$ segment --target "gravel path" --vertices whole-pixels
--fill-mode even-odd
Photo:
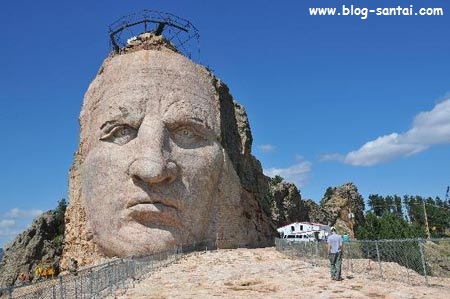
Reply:
[[[347,276],[342,282],[331,281],[328,268],[324,267],[312,267],[307,263],[298,260],[294,260],[278,252],[273,248],[263,248],[261,249],[241,249],[194,253],[187,255],[177,262],[155,272],[146,278],[141,279],[134,287],[124,291],[118,291],[113,298],[150,298],[158,299],[175,298],[179,299],[188,298],[271,298],[305,298],[309,299],[320,298],[406,298],[450,298],[450,285],[446,288],[431,288],[423,286],[412,286],[398,282],[386,280],[371,280],[362,276]]]

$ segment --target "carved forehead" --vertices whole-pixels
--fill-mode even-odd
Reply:
[[[139,51],[134,53],[119,55],[105,61],[99,74],[92,83],[86,94],[83,111],[91,111],[89,116],[82,112],[81,118],[90,123],[89,129],[97,127],[98,123],[109,117],[126,113],[135,117],[142,117],[149,112],[172,118],[178,116],[189,116],[203,119],[220,137],[220,124],[219,101],[210,75],[204,68],[193,63],[182,55],[171,53],[163,53],[156,51]]]
[[[94,111],[104,110],[104,108],[113,109],[119,106],[124,106],[130,109],[142,105],[142,101],[146,102],[147,109],[158,109],[162,112],[175,109],[199,111],[203,109],[203,114],[208,114],[215,119],[219,117],[219,104],[216,93],[211,81],[211,77],[204,68],[193,63],[182,55],[171,53],[162,53],[155,51],[140,51],[129,54],[116,56],[108,60],[103,64],[101,72],[94,80],[86,94],[84,106],[89,106],[89,110]]]
[[[122,55],[118,55],[105,61],[99,74],[90,86],[97,91],[91,94],[95,103],[96,96],[105,97],[113,95],[127,94],[129,89],[132,89],[133,95],[148,96],[149,94],[155,97],[175,93],[179,96],[183,93],[188,93],[204,99],[211,100],[215,93],[210,74],[202,67],[194,63],[183,56],[175,53],[169,53],[154,51],[138,51],[138,52]]]

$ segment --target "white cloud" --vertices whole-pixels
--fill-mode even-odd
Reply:
[[[0,247],[5,246],[5,243],[10,241],[18,234],[28,227],[32,220],[37,216],[43,213],[43,211],[37,209],[23,210],[18,208],[14,208],[9,211],[0,215],[1,218],[0,223]]]
[[[0,228],[0,238],[11,237],[13,237],[17,235],[17,234],[21,232],[13,229],[8,228],[4,229],[2,229]],[[5,246],[5,244],[0,243],[0,249],[3,246]]]
[[[264,174],[268,176],[273,177],[276,175],[280,175],[282,177],[288,182],[294,183],[298,188],[303,187],[305,183],[308,178],[311,171],[311,163],[308,161],[297,161],[299,162],[286,168],[270,168],[264,170]]]
[[[433,109],[434,110],[419,113],[415,118],[413,122],[413,127],[405,134],[405,138],[410,141],[426,145],[433,145],[450,143],[450,98],[437,104]]]
[[[294,157],[295,161],[297,162],[301,162],[305,161],[305,158],[301,155],[296,154]]]
[[[22,210],[18,208],[13,208],[13,209],[5,213],[5,217],[7,218],[11,218],[15,219],[20,218],[33,218],[43,213],[43,211],[41,210],[36,209],[26,210]]]
[[[409,156],[420,152],[430,147],[427,145],[416,143],[411,143],[406,140],[405,135],[400,135],[396,133],[380,137],[373,141],[368,142],[359,149],[351,152],[346,155],[344,159],[345,163],[357,166],[370,166],[390,161],[398,157]]]
[[[4,220],[0,220],[0,238],[4,238],[6,237],[8,238],[17,235],[18,231],[17,228],[17,224],[15,220],[9,219],[2,219]],[[2,247],[3,244],[0,243],[0,247]]]
[[[270,153],[275,151],[276,149],[277,148],[273,145],[269,144],[264,144],[262,145],[258,145],[257,147],[261,152],[266,153]]]
[[[338,161],[343,162],[345,158],[345,156],[341,154],[337,153],[332,153],[330,154],[325,154],[321,156],[319,160],[322,161]]]
[[[0,229],[9,229],[15,226],[15,224],[16,224],[14,220],[8,219],[4,219],[6,220],[0,220]]]
[[[28,227],[32,220],[37,216],[43,213],[44,211],[36,209],[24,210],[18,208],[14,208],[9,211],[1,214],[0,215],[0,247],[5,246],[5,242],[10,241],[18,234]]]
[[[407,132],[401,133],[393,133],[379,137],[366,143],[357,150],[349,152],[343,159],[344,163],[357,166],[371,166],[390,161],[401,157],[405,157],[416,154],[425,150],[434,145],[441,144],[450,144],[450,98],[436,104],[432,110],[419,113],[415,118],[411,127]],[[338,154],[323,155],[330,160],[339,160]]]

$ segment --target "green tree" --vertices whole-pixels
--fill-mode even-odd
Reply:
[[[284,178],[279,175],[276,175],[272,178],[269,177],[269,183],[272,185],[276,185],[284,181]]]
[[[385,211],[385,204],[384,199],[383,197],[378,195],[379,194],[371,194],[369,195],[368,204],[369,206],[373,212],[376,216],[381,216]]]
[[[420,226],[410,224],[405,220],[392,213],[386,212],[380,217],[377,216],[372,212],[366,214],[365,221],[357,230],[357,238],[363,240],[399,239],[406,239],[411,238],[424,237],[424,229],[420,230]]]
[[[61,249],[64,238],[65,230],[65,214],[67,207],[67,203],[66,199],[62,198],[62,199],[58,201],[58,205],[57,206],[54,210],[57,226],[57,234],[54,240],[56,247]]]
[[[336,189],[337,188],[329,187],[328,187],[325,192],[323,197],[320,202],[321,205],[330,200],[332,197]]]
[[[370,212],[366,214],[364,223],[357,228],[356,235],[357,239],[368,240],[374,240],[378,239],[379,232],[380,228],[380,224],[378,220],[378,217],[372,212]]]
[[[393,198],[394,203],[395,211],[394,210],[395,213],[398,217],[403,219],[404,217],[402,204],[402,200],[400,196],[394,195]]]
[[[429,226],[430,232],[432,237],[444,237],[446,228],[450,227],[450,211],[445,205],[443,201],[437,196],[434,200],[430,197],[425,200],[425,204]]]

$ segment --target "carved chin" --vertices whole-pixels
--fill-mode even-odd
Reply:
[[[158,227],[148,227],[133,221],[128,221],[121,224],[119,229],[115,232],[102,232],[98,231],[93,234],[94,243],[100,248],[101,252],[107,256],[111,257],[115,256],[120,257],[124,257],[134,255],[146,255],[166,250],[179,243],[180,235],[178,229],[172,227],[161,225]]]

